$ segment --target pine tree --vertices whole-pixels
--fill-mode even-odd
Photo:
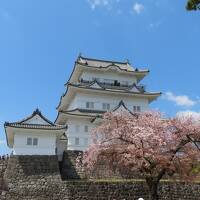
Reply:
[[[200,0],[188,0],[186,7],[187,10],[200,10]]]

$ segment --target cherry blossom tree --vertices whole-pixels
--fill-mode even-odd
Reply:
[[[149,195],[151,200],[158,200],[158,195],[157,191],[160,180],[167,175],[179,174],[181,178],[193,178],[195,175],[192,170],[198,160],[200,154],[198,144],[197,142],[200,141],[200,125],[194,121],[192,117],[182,117],[165,120],[161,113],[154,111],[138,113],[134,114],[127,111],[122,112],[112,112],[106,113],[100,126],[94,129],[92,135],[97,141],[96,143],[91,145],[87,151],[83,154],[83,164],[87,169],[92,171],[99,159],[105,159],[111,168],[115,167],[115,168],[127,170],[128,174],[134,174],[137,170],[145,180],[149,189]]]

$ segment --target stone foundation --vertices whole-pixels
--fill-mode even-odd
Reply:
[[[60,166],[61,166],[61,176],[63,180],[74,179],[78,179],[85,178],[84,169],[80,167],[77,167],[76,162],[77,157],[82,154],[82,151],[65,151],[63,154],[63,159]]]
[[[8,161],[7,168],[5,171],[3,179],[6,186],[10,188],[12,185],[14,186],[20,183],[25,182],[29,182],[37,180],[43,180],[43,179],[49,182],[61,181],[60,173],[58,163],[57,156],[41,156],[36,155],[32,156],[11,156]]]
[[[30,182],[22,182],[7,191],[3,191],[0,197],[0,200],[137,200],[141,197],[148,200],[148,190],[145,182],[123,181],[116,182],[110,181],[97,182],[93,181],[75,181],[73,182],[69,181],[65,181],[60,183],[46,182],[42,180],[37,180]],[[200,200],[200,184],[171,183],[164,182],[160,184],[159,190],[159,194],[160,200]]]
[[[76,171],[75,162],[71,159],[76,157],[73,151],[71,152],[64,158],[69,162],[61,163],[65,166],[66,182],[61,179],[57,157],[55,156],[12,156],[7,160],[0,160],[1,172],[4,187],[1,187],[1,192],[0,200],[110,200],[136,200],[141,197],[142,197],[146,200],[148,199],[148,189],[145,182],[143,181],[124,180],[114,181],[111,179],[107,181],[100,180],[96,181],[80,180],[69,181],[69,178],[74,178],[74,173],[80,179],[82,171]],[[189,184],[178,182],[173,182],[161,181],[159,188],[159,195],[161,200],[200,200],[200,183]]]
[[[81,151],[73,151],[67,150],[69,151],[65,151],[63,155],[63,160],[61,164],[61,175],[63,180],[76,179],[88,179],[94,178],[92,179],[112,178],[140,178],[137,173],[131,177],[130,177],[130,173],[126,172],[125,172],[124,168],[122,171],[115,169],[111,170],[108,166],[109,166],[107,162],[106,164],[106,161],[100,158],[94,169],[92,172],[85,171],[83,167],[77,166],[76,161],[78,156],[82,155],[84,153]]]
[[[9,158],[6,154],[6,156],[0,156],[0,193],[4,188],[5,190],[4,177],[3,179],[4,175],[4,174],[7,168]]]

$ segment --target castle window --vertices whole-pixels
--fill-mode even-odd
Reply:
[[[86,108],[90,109],[94,109],[94,102],[86,102]]]
[[[75,139],[75,145],[79,145],[79,138],[77,136]]]
[[[87,132],[88,132],[88,126],[86,124],[84,127],[84,131]]]
[[[141,111],[141,107],[139,106],[133,106],[133,112],[140,112]]]
[[[27,145],[32,145],[32,138],[28,137],[27,140]]]
[[[38,145],[38,138],[33,138],[33,145],[36,146]]]
[[[110,110],[110,104],[106,103],[103,103],[102,105],[102,109],[105,110]]]

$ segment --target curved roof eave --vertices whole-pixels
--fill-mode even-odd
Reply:
[[[22,124],[27,121],[34,117],[34,116],[39,115],[44,121],[53,126],[54,126],[54,123],[50,121],[50,120],[45,117],[43,116],[45,115],[42,115],[41,111],[37,108],[31,115],[19,121],[13,122],[12,123],[18,124]],[[4,123],[7,124],[8,124],[8,122]]]
[[[58,110],[62,103],[63,96],[64,97],[65,97],[67,93],[69,87],[73,87],[82,89],[95,90],[102,91],[111,92],[125,94],[129,94],[145,96],[154,96],[154,98],[158,98],[162,93],[160,92],[144,93],[146,92],[142,93],[139,93],[131,91],[129,91],[125,90],[124,92],[121,90],[115,90],[102,88],[102,89],[97,88],[93,88],[81,86],[70,83],[68,83],[68,85],[66,86],[68,86],[65,93],[61,96],[59,104],[56,109]],[[101,87],[99,84],[98,85]]]
[[[74,66],[70,76],[68,80],[64,85],[66,86],[68,82],[70,82],[71,79],[73,75],[77,65],[90,68],[97,69],[107,69],[113,66],[117,67],[120,71],[131,73],[137,74],[140,75],[138,74],[143,74],[145,75],[149,73],[150,71],[149,69],[141,70],[140,71],[137,67],[135,70],[131,70],[123,69],[119,66],[116,64],[114,63],[124,64],[128,64],[126,63],[120,62],[111,61],[101,60],[97,60],[100,61],[106,62],[110,63],[108,66],[104,67],[100,66],[98,67],[85,64],[78,61],[80,57],[78,57],[78,59],[74,62]],[[96,60],[98,59],[94,59],[92,60]],[[110,62],[114,62],[112,63]]]
[[[105,62],[112,63],[125,64],[130,63],[126,61],[127,62],[123,62],[111,60],[97,59],[93,58],[83,57],[81,54],[80,56],[79,54],[78,59],[90,60],[91,61]]]
[[[82,86],[70,83],[69,82],[68,86],[77,88],[81,89],[92,90],[96,90],[110,92],[118,93],[127,94],[125,93],[130,94],[140,95],[144,96],[142,95],[147,96],[159,96],[163,93],[159,92],[153,92],[149,93],[151,92],[146,93],[148,92],[141,93],[130,91],[124,90],[126,91],[117,90],[107,89],[103,88],[105,89],[94,88]]]
[[[6,129],[7,127],[14,128],[29,129],[47,130],[51,130],[55,131],[59,130],[63,130],[67,129],[67,125],[62,126],[58,125],[54,126],[45,125],[37,124],[23,124],[9,123],[5,123],[4,126]]]
[[[6,132],[5,136],[6,134],[6,142],[8,147],[11,148],[12,148],[11,144],[9,143],[8,138],[7,127],[6,129],[5,125],[4,123],[5,134]]]
[[[150,72],[151,71],[147,69],[143,70],[140,70],[136,68],[136,70],[131,70],[123,69],[119,66],[115,64],[109,64],[109,65],[105,67],[99,66],[99,67],[83,64],[85,63],[81,63],[77,61],[75,63],[75,67],[77,63],[79,66],[80,64],[80,66],[92,68],[97,69],[108,69],[113,66],[117,67],[120,71],[131,73],[138,74],[145,74]]]
[[[60,98],[60,100],[58,106],[56,107],[57,111],[61,105],[63,97],[65,97],[65,95],[66,95],[68,91],[68,86],[65,91]]]

